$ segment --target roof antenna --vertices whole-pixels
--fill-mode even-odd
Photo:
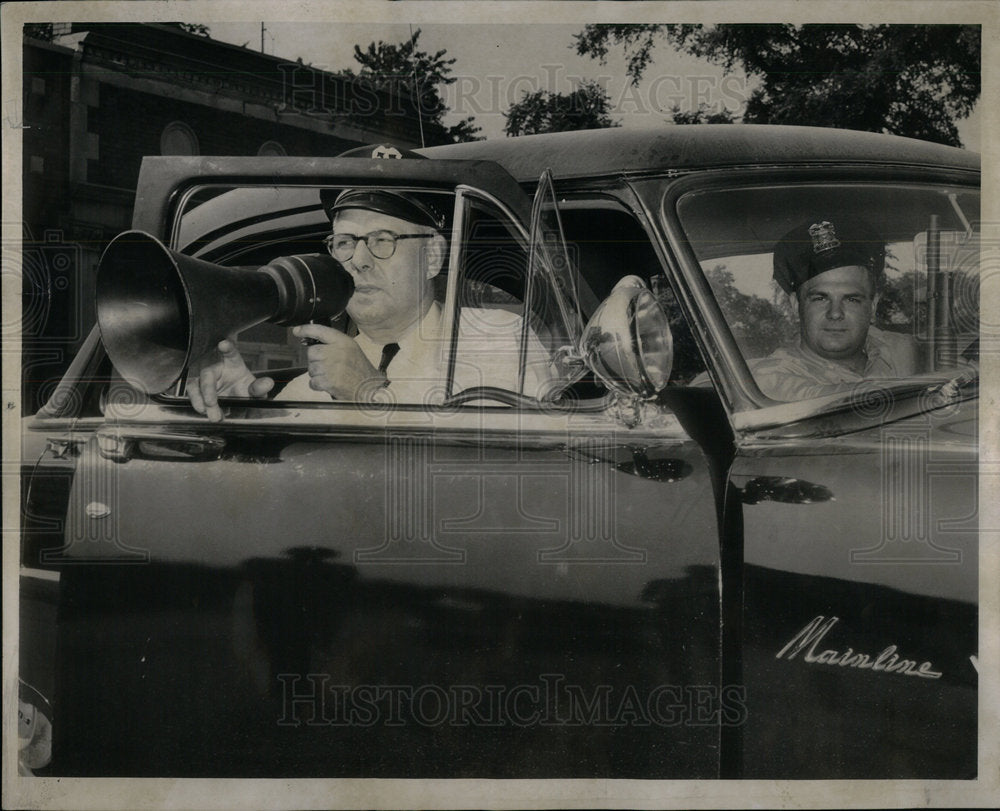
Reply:
[[[424,130],[422,122],[421,103],[420,89],[416,69],[416,62],[412,60],[412,70],[413,74],[414,88],[416,95],[416,102],[421,144],[421,148],[426,147],[424,134]],[[409,29],[411,44],[413,41],[413,29],[411,22]]]

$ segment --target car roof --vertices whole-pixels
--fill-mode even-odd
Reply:
[[[803,163],[863,163],[889,165],[914,165],[978,171],[980,166],[979,154],[966,150],[892,135],[827,128],[744,124],[716,125],[666,125],[653,129],[610,128],[489,140],[427,148],[417,151],[432,158],[493,160],[522,182],[533,182],[548,167],[559,178],[592,177],[660,171],[756,165],[791,165]]]

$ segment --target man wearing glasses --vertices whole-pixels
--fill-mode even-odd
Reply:
[[[443,335],[442,305],[435,300],[433,280],[443,269],[449,246],[442,232],[447,218],[425,195],[385,190],[322,191],[321,200],[333,227],[324,244],[351,275],[356,286],[346,310],[357,329],[356,337],[318,323],[293,327],[293,334],[312,343],[307,350],[308,371],[288,383],[276,397],[285,400],[428,403],[442,400],[448,336]],[[455,364],[456,390],[484,384],[517,391],[519,317],[504,310],[462,309],[458,340],[471,333],[489,351],[475,353],[480,362]],[[189,374],[186,387],[193,408],[216,422],[223,418],[218,396],[264,397],[274,388],[274,381],[267,377],[256,378],[246,366],[233,341],[228,339],[219,343],[217,355]],[[524,393],[535,396],[547,379],[548,355],[534,335],[530,335]]]

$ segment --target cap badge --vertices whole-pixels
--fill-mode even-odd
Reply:
[[[379,144],[373,151],[371,155],[372,159],[402,159],[403,156],[399,149],[393,146]]]
[[[841,243],[837,236],[833,224],[828,221],[823,221],[817,224],[813,224],[807,229],[812,240],[813,250],[814,253],[820,253],[840,247]]]

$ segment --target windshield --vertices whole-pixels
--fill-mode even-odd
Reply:
[[[679,198],[676,209],[688,240],[757,388],[772,401],[791,402],[850,390],[862,381],[896,381],[932,374],[947,377],[966,372],[978,363],[979,307],[979,193],[967,188],[920,185],[856,183],[751,185],[692,192]]]

